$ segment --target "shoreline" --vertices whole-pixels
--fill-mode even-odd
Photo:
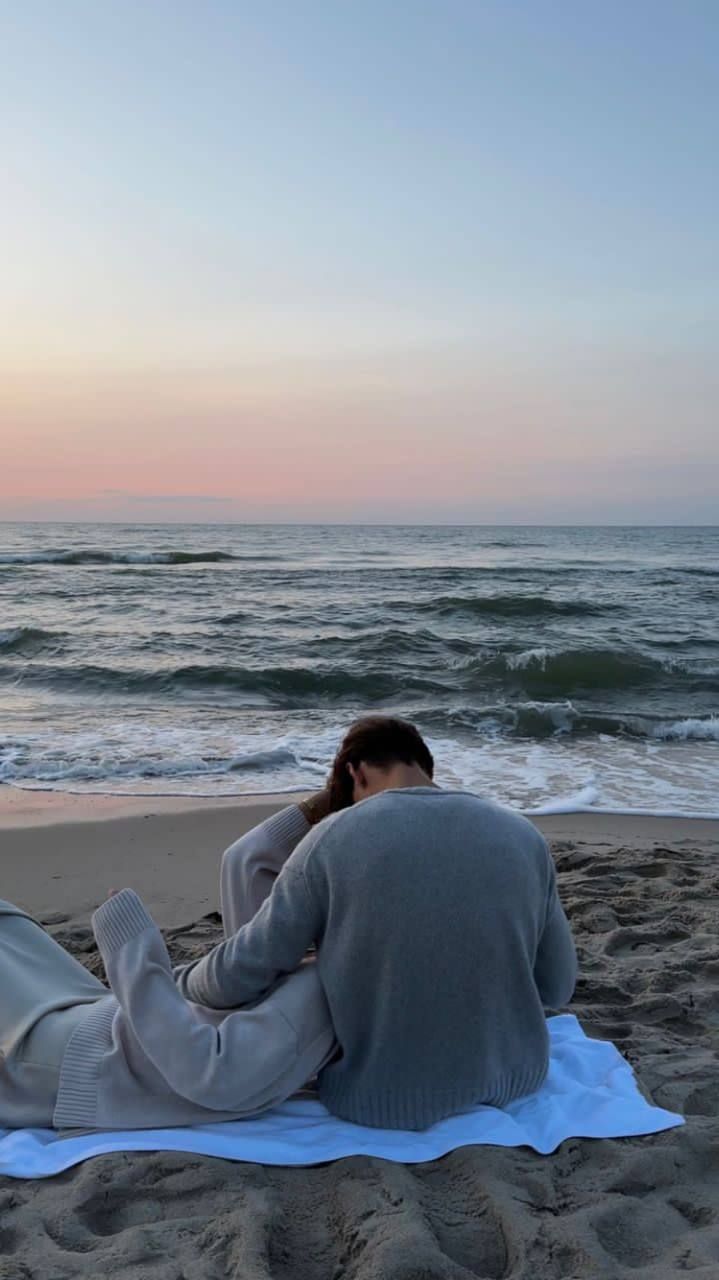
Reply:
[[[229,795],[131,792],[86,792],[37,787],[26,787],[0,781],[0,831],[25,826],[53,826],[67,822],[106,821],[139,816],[152,816],[197,811],[237,809],[266,805],[278,806],[297,802],[311,793],[309,789],[302,788],[280,791],[257,791]],[[546,824],[581,818],[599,823],[617,820],[645,823],[701,823],[719,829],[719,812],[685,813],[674,810],[652,810],[640,808],[598,808],[586,805],[556,806],[549,802],[536,809],[518,809],[524,816],[544,829]]]

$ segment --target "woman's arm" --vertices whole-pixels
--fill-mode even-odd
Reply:
[[[330,1020],[317,975],[309,968],[293,977],[294,988],[286,993],[279,989],[254,1009],[232,1011],[216,1026],[200,1017],[177,990],[163,936],[136,893],[126,888],[107,901],[93,916],[93,927],[111,987],[141,1048],[174,1092],[207,1109],[245,1115],[285,1098],[321,1068],[332,1048],[333,1038]]]
[[[329,813],[329,792],[324,790],[297,804],[290,805],[257,826],[234,842],[224,853],[221,870],[221,906],[225,936],[230,937],[251,920],[269,895],[276,880],[288,858],[313,825],[322,820]]]

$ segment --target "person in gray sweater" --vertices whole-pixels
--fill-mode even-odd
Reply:
[[[336,1046],[326,1001],[314,964],[302,966],[251,1009],[218,1011],[191,1004],[178,991],[162,935],[136,893],[128,888],[113,896],[94,914],[92,924],[109,982],[109,990],[17,906],[0,900],[0,1128],[43,1127],[97,1129],[125,1129],[200,1124],[248,1117],[279,1103],[304,1086],[332,1056]],[[253,917],[283,864],[311,827],[301,808],[293,804],[240,839],[227,851],[222,864],[221,895],[224,929],[231,936]]]
[[[541,832],[521,816],[474,795],[434,787],[432,754],[413,725],[386,716],[360,720],[349,732],[336,759],[330,788],[304,807],[313,829],[301,840],[274,880],[266,874],[267,897],[255,917],[202,959],[177,971],[178,986],[187,999],[214,1009],[231,1008],[264,996],[282,976],[294,972],[311,945],[317,946],[317,968],[339,1047],[318,1077],[319,1097],[335,1115],[364,1125],[417,1130],[482,1103],[502,1106],[539,1088],[547,1072],[549,1047],[544,1008],[558,1008],[570,1001],[578,972],[574,944],[558,895],[553,861]]]
[[[20,909],[0,900],[0,1127],[133,1128],[205,1123],[253,1115],[287,1098],[319,1072],[319,1095],[336,1114],[374,1126],[417,1128],[481,1102],[504,1103],[538,1087],[546,1072],[548,1046],[543,1006],[561,1007],[572,995],[577,966],[571,935],[557,895],[553,864],[541,835],[522,818],[476,797],[433,787],[431,755],[415,730],[401,722],[373,719],[351,729],[335,763],[331,788],[285,809],[234,843],[223,856],[220,893],[226,941],[201,961],[173,972],[162,936],[137,895],[127,888],[109,899],[92,917],[110,988],[99,982]],[[318,947],[317,961],[302,959],[313,941]]]

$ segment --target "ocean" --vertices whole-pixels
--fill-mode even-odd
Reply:
[[[0,783],[65,791],[217,796],[303,789],[321,785],[344,728],[363,711],[386,710],[415,720],[435,751],[438,781],[469,788],[529,811],[614,810],[719,815],[719,528],[615,528],[0,524]]]

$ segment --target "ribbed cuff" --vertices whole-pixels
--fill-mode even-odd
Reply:
[[[292,804],[282,810],[273,817],[267,820],[266,831],[271,844],[287,856],[289,856],[311,828],[309,823],[297,804]]]
[[[92,926],[100,951],[104,954],[116,951],[127,942],[148,928],[156,927],[154,921],[147,911],[138,895],[132,889],[124,889],[104,903],[92,916]]]
[[[112,1049],[112,1026],[118,1007],[116,998],[109,993],[87,1008],[87,1015],[71,1035],[62,1061],[53,1123],[55,1128],[96,1128],[98,1093],[98,1075],[103,1057]]]

